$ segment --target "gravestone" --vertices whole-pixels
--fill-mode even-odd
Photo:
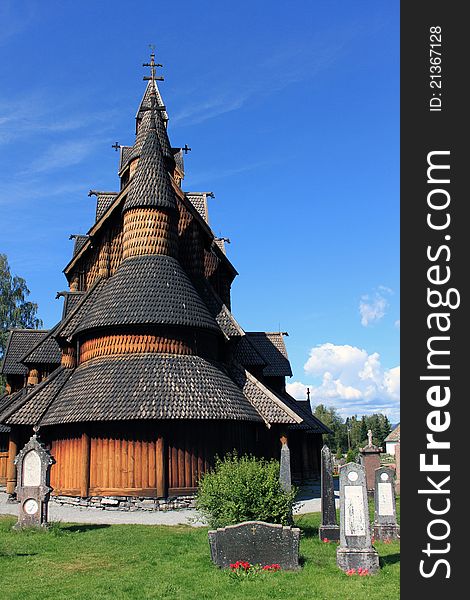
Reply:
[[[360,450],[361,464],[364,466],[366,475],[366,484],[368,495],[372,497],[375,489],[375,470],[380,467],[380,454],[382,450],[381,448],[374,445],[372,441],[372,432],[369,428],[368,435],[368,445]]]
[[[355,463],[349,463],[340,468],[340,545],[337,551],[337,566],[345,572],[351,569],[367,569],[371,574],[377,572],[379,568],[379,560],[378,553],[372,545],[371,539],[365,471],[363,466]]]
[[[397,525],[396,514],[395,492],[394,485],[395,474],[394,470],[388,467],[381,467],[375,471],[375,504],[374,527],[374,538],[380,540],[390,540],[399,538],[399,526]]]
[[[212,530],[208,532],[212,561],[220,567],[225,568],[238,561],[245,561],[255,565],[279,564],[282,570],[294,570],[299,569],[299,554],[300,528],[267,523],[259,521],[249,521],[238,524]]]
[[[326,538],[335,541],[339,540],[339,527],[337,523],[335,502],[333,474],[333,461],[331,452],[327,445],[324,445],[321,451],[321,505],[322,521],[319,530],[319,538],[322,540]]]
[[[292,487],[291,478],[290,450],[287,444],[287,438],[282,435],[281,440],[282,447],[281,445],[280,470],[280,474],[279,479],[281,488],[286,492],[291,492]]]
[[[55,461],[49,452],[39,440],[35,433],[15,458],[14,462],[17,467],[17,485],[15,490],[19,504],[18,521],[14,527],[19,528],[33,526],[37,527],[47,526],[49,497],[52,489],[49,485],[50,481],[50,468]]]

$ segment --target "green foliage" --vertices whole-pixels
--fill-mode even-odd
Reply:
[[[0,357],[3,353],[7,338],[7,330],[12,327],[31,328],[37,329],[42,326],[42,321],[36,317],[38,308],[37,304],[26,300],[30,292],[24,279],[11,274],[6,255],[0,253]]]
[[[250,456],[239,457],[235,453],[226,455],[224,459],[217,458],[214,470],[204,475],[200,481],[196,501],[196,507],[205,517],[211,527],[216,528],[251,520],[258,520],[287,525],[291,523],[292,507],[296,493],[294,489],[289,493],[285,493],[281,488],[279,481],[279,462],[260,459]]]
[[[343,455],[341,447],[338,446],[335,457],[337,458],[335,459],[340,459],[344,456]]]
[[[346,461],[347,463],[351,462],[355,462],[357,454],[353,449],[349,449],[346,455]]]
[[[22,328],[32,328],[36,329],[42,326],[42,321],[36,316],[38,308],[37,304],[26,300],[30,292],[23,278],[16,276],[12,276],[6,255],[0,253],[0,360],[2,357],[6,345],[8,334],[7,332],[9,328],[17,327]],[[4,385],[2,377],[0,375],[0,394]]]
[[[387,416],[379,413],[367,416],[363,415],[359,420],[357,415],[349,417],[343,422],[337,411],[334,407],[330,407],[320,404],[315,408],[314,415],[322,421],[325,425],[331,429],[333,433],[324,436],[325,443],[331,448],[340,448],[342,452],[346,452],[350,447],[357,452],[359,448],[368,444],[368,430],[371,429],[373,434],[373,443],[380,447],[384,447],[384,441],[391,431],[391,425]]]

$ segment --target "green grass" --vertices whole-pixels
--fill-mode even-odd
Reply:
[[[399,600],[399,543],[375,543],[383,565],[378,575],[367,577],[348,577],[336,567],[336,544],[321,543],[318,538],[319,513],[296,517],[297,525],[302,528],[301,551],[303,566],[299,572],[264,573],[254,579],[234,580],[228,573],[217,568],[210,561],[207,528],[127,525],[80,525],[54,524],[49,531],[12,531],[11,527],[16,520],[11,517],[0,517],[0,580],[2,600],[105,600],[133,599],[138,600],[213,600],[217,599],[290,600],[306,599],[331,600]]]

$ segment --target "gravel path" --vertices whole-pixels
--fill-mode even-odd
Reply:
[[[59,505],[51,501],[49,505],[49,520],[73,523],[106,524],[133,524],[156,525],[189,525],[197,527],[206,525],[196,510],[188,509],[155,512],[137,511],[130,512],[102,510],[85,507]],[[302,489],[299,495],[300,500],[294,508],[294,514],[303,514],[311,512],[319,512],[321,509],[318,485]],[[0,514],[18,515],[18,504],[7,502],[7,494],[0,491]],[[340,501],[336,500],[337,506]]]

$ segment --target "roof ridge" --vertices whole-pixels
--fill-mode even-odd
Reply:
[[[280,408],[289,416],[294,419],[297,423],[301,423],[305,420],[297,414],[292,408],[288,407],[276,393],[261,382],[252,374],[236,361],[232,361],[232,365],[236,368],[244,373],[247,379],[248,379],[255,385],[260,389]]]
[[[42,338],[29,350],[19,359],[19,362],[23,363],[25,359],[26,358],[35,350],[44,343],[47,339],[51,337],[52,333],[56,330],[61,322],[59,321],[56,325],[49,329],[47,334]]]

